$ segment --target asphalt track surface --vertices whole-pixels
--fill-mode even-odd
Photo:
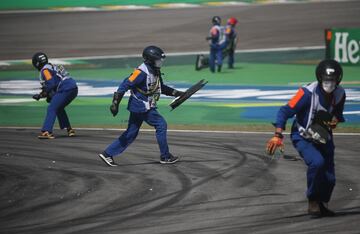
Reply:
[[[336,161],[337,183],[330,206],[337,212],[337,216],[332,218],[310,219],[306,213],[307,204],[305,196],[306,179],[304,163],[300,160],[286,160],[270,161],[263,156],[264,145],[270,135],[233,133],[201,133],[169,132],[169,144],[173,153],[182,157],[176,165],[160,165],[154,132],[140,132],[139,137],[124,154],[116,159],[120,166],[115,168],[108,167],[96,156],[119,135],[121,131],[91,131],[79,130],[76,138],[61,136],[65,133],[56,129],[57,139],[44,141],[36,139],[39,130],[14,129],[1,129],[0,131],[0,233],[155,233],[359,233],[360,208],[359,193],[359,136],[336,136]],[[140,53],[145,44],[158,44],[168,52],[208,50],[205,40],[211,16],[219,15],[225,18],[236,15],[240,20],[240,49],[249,49],[296,46],[315,46],[323,44],[323,29],[327,27],[354,27],[359,25],[360,20],[358,16],[360,2],[296,4],[171,10],[150,10],[119,12],[0,14],[0,59],[17,59],[30,58],[34,52],[40,50],[48,52],[51,57],[69,57]],[[286,138],[286,155],[300,159]]]
[[[360,27],[360,1],[345,2],[327,2],[300,4],[281,4],[217,7],[207,7],[187,9],[163,9],[105,12],[80,12],[0,14],[0,60],[19,59],[29,59],[36,51],[44,51],[51,57],[75,57],[84,56],[140,54],[146,45],[155,44],[161,47],[167,52],[206,51],[208,46],[205,40],[211,23],[212,16],[219,15],[225,20],[232,16],[239,18],[239,44],[238,49],[249,49],[312,46],[324,45],[324,29],[334,27]]]
[[[78,130],[78,136],[73,138],[66,137],[60,130],[56,131],[57,138],[52,140],[40,140],[36,138],[38,130],[20,129],[1,129],[0,140],[1,144],[0,161],[0,228],[0,233],[164,233],[359,233],[360,207],[359,193],[360,163],[358,156],[360,136],[335,136],[337,184],[330,205],[337,213],[336,217],[312,219],[306,214],[307,204],[304,192],[306,186],[305,167],[288,140],[286,140],[286,155],[298,159],[270,161],[263,154],[265,141],[269,138],[270,134],[170,132],[168,138],[171,151],[181,157],[181,161],[173,165],[161,165],[154,132],[140,132],[138,139],[120,156],[116,158],[119,167],[107,167],[96,155],[118,136],[121,131],[96,131]]]

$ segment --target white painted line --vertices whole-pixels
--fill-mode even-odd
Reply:
[[[303,47],[294,47],[272,48],[267,48],[253,49],[237,50],[234,52],[239,53],[248,53],[269,52],[291,51],[311,50],[324,49],[325,49],[325,46],[307,46]],[[125,55],[105,55],[95,56],[73,57],[55,58],[53,59],[64,60],[84,60],[105,59],[127,58],[131,58],[142,57],[142,55],[140,54],[129,54]],[[191,52],[178,52],[166,53],[166,56],[181,56],[190,55],[207,54],[210,52],[208,51],[193,51]],[[18,60],[1,60],[0,63],[4,63],[25,62],[30,62],[30,59],[20,59]]]
[[[49,59],[49,62],[53,64],[70,65],[71,63],[71,62],[60,59]]]
[[[101,10],[99,8],[91,7],[61,7],[57,8],[52,8],[50,9],[56,10],[62,12],[84,12],[97,11]]]
[[[209,130],[173,130],[169,129],[166,131],[170,132],[191,133],[213,133],[218,134],[216,133],[223,134],[262,134],[271,135],[275,133],[273,132],[264,132],[244,131],[223,131],[217,130],[213,131]],[[76,130],[97,131],[124,131],[127,129],[119,128],[73,128]],[[0,126],[0,129],[24,129],[33,130],[40,129],[40,127],[24,127],[18,126],[20,127],[10,126],[8,127]],[[360,133],[335,133],[332,135],[349,136],[360,136]],[[140,129],[141,132],[155,132],[155,129]],[[284,135],[289,135],[290,133],[285,132]]]
[[[15,99],[0,99],[0,104],[15,104],[19,103],[32,102],[37,101],[31,98],[17,98]]]
[[[227,1],[225,2],[208,2],[204,3],[205,5],[214,6],[246,6],[251,4],[252,3],[243,2],[231,1],[227,2]]]
[[[325,46],[321,46],[323,45],[319,46],[310,46],[296,47],[292,47],[274,48],[264,48],[256,49],[240,50],[236,50],[236,52],[240,52],[245,53],[245,52],[249,53],[264,52],[272,52],[287,51],[291,51],[308,50],[325,49]]]
[[[157,4],[154,4],[153,7],[169,9],[176,8],[193,8],[200,7],[202,6],[198,4],[182,3],[161,3]]]
[[[151,7],[150,6],[138,5],[110,5],[108,6],[101,6],[99,7],[103,10],[109,11],[124,10],[136,10],[151,9]]]
[[[360,111],[346,111],[342,113],[345,115],[349,115],[356,114],[360,115]]]

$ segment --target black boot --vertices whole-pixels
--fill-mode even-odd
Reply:
[[[335,212],[329,209],[328,210],[327,203],[319,202],[319,204],[321,216],[327,217],[331,217],[335,216]]]
[[[308,203],[308,213],[312,218],[316,218],[321,216],[321,213],[319,203],[317,201],[309,200]]]

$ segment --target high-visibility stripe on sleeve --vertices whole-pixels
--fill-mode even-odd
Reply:
[[[142,70],[135,69],[133,73],[131,74],[129,78],[128,78],[130,82],[132,82],[140,75],[141,71]]]
[[[301,87],[297,92],[292,98],[293,99],[289,100],[288,105],[292,108],[294,108],[301,98],[303,97],[304,93],[303,89]]]
[[[52,76],[49,70],[47,69],[46,68],[43,72],[43,74],[46,81],[47,79],[47,81],[51,79],[52,77]]]

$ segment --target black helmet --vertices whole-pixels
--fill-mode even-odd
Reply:
[[[37,52],[39,53],[35,53],[32,58],[32,62],[33,66],[39,70],[41,70],[44,65],[48,63],[48,58],[46,54],[41,52]]]
[[[221,23],[221,18],[218,16],[214,16],[212,19],[212,23],[215,25],[220,25]]]
[[[152,66],[156,67],[155,65],[155,61],[163,59],[165,59],[165,54],[162,49],[156,46],[147,46],[143,51],[142,55],[144,59],[144,62]]]
[[[321,61],[318,65],[316,69],[316,76],[319,83],[322,83],[322,81],[335,81],[337,85],[341,82],[343,74],[342,68],[340,64],[336,61],[331,59],[328,59]]]

